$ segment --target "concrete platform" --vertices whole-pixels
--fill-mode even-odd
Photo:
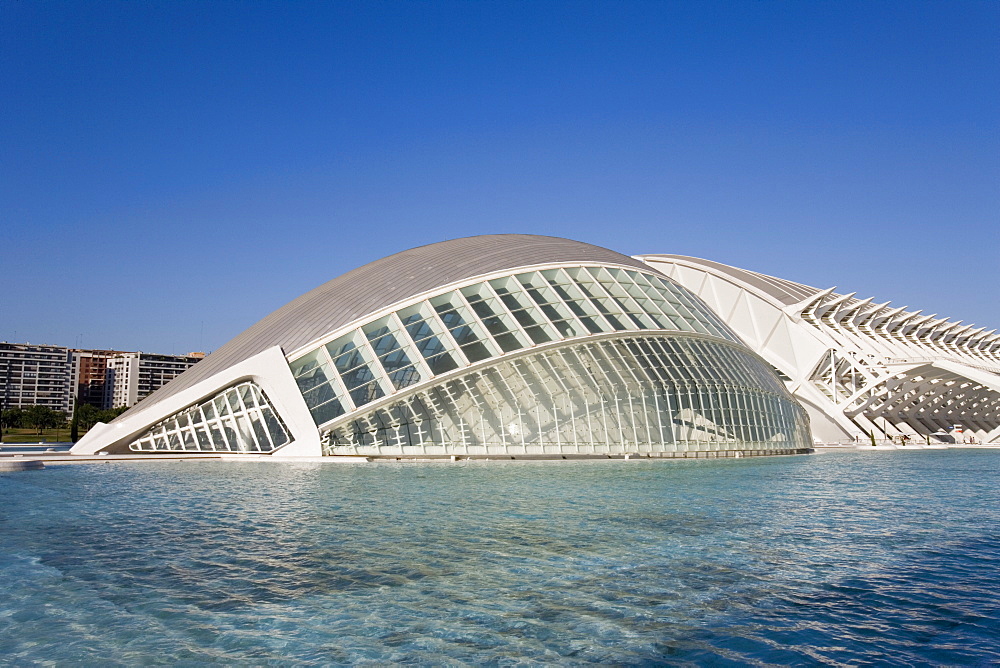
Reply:
[[[12,458],[0,460],[0,473],[5,472],[13,472],[35,470],[40,470],[45,468],[43,462],[37,459],[29,459]]]

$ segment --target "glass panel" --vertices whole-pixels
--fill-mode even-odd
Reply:
[[[571,338],[577,335],[577,331],[569,321],[561,320],[553,321],[553,325],[557,330],[561,338]]]
[[[535,344],[543,343],[553,340],[558,337],[554,329],[550,328],[547,318],[540,311],[531,298],[521,291],[520,286],[511,279],[498,279],[490,283],[500,296],[503,303],[512,313],[513,317],[524,330]]]
[[[461,303],[461,298],[454,292],[431,300],[430,302],[436,309],[441,320],[450,331],[470,362],[474,362],[494,356],[499,352],[494,350],[488,335],[467,307]]]
[[[400,347],[398,342],[394,336],[390,333],[382,336],[372,342],[372,348],[376,356],[380,357]]]
[[[481,301],[491,299],[493,296],[485,284],[477,284],[465,288],[461,290],[462,294],[466,297],[467,301],[471,304]]]
[[[547,281],[542,277],[536,273],[519,274],[516,278],[523,288],[532,298],[536,303],[540,304],[559,303],[560,301],[557,295],[549,286]]]
[[[391,316],[387,316],[367,326],[363,330],[367,337],[376,356],[382,356],[401,347],[394,334],[397,326]]]
[[[408,366],[389,373],[389,377],[390,381],[396,389],[400,389],[418,382],[422,379],[419,372],[414,366]]]
[[[342,374],[363,364],[365,360],[361,350],[353,347],[352,342],[349,349],[333,360],[338,371]]]
[[[282,445],[290,440],[284,428],[270,407],[263,407],[262,413],[269,432],[271,435],[271,439],[275,446]]]
[[[325,365],[320,367],[316,367],[295,379],[301,392],[305,393],[311,389],[332,379],[333,375],[329,366]]]
[[[509,352],[523,348],[524,344],[520,340],[518,334],[513,332],[507,332],[505,333],[494,333],[494,339],[500,347],[503,352]]]
[[[326,361],[326,357],[322,349],[318,349],[290,363],[291,372],[295,378],[313,369]]]
[[[342,375],[342,379],[346,388],[350,391],[366,383],[375,379],[375,375],[367,365],[362,365]]]
[[[432,315],[435,311],[425,302],[416,307],[412,307],[400,312],[401,319],[412,339],[416,342],[415,347],[418,353],[426,360],[432,374],[444,373],[460,366],[453,355],[448,352],[451,344],[447,337],[443,336],[444,329],[439,321]]]
[[[380,319],[365,326],[363,330],[369,341],[373,341],[385,334],[390,332],[393,328],[389,316]]]
[[[384,392],[376,380],[362,386],[358,387],[350,392],[350,396],[356,406],[361,406],[384,396]]]
[[[199,445],[199,449],[204,451],[212,449],[211,439],[208,433],[204,427],[198,427],[196,433]]]
[[[262,422],[258,419],[252,419],[251,422],[257,440],[261,447],[265,451],[269,451],[271,447],[266,429]]]
[[[496,300],[491,299],[476,302],[472,307],[503,352],[508,352],[522,348],[528,343],[522,339],[514,319],[504,311]]]
[[[228,444],[226,443],[218,423],[214,423],[210,425],[211,439],[216,450],[228,450],[229,448]]]
[[[512,314],[519,324],[523,327],[530,327],[538,324],[538,320],[532,314],[530,311],[525,309],[526,310],[515,310]]]
[[[427,337],[432,336],[434,332],[428,322],[422,319],[419,319],[419,316],[414,316],[416,319],[405,325],[408,333],[415,342],[418,342]]]
[[[602,315],[611,325],[616,330],[621,331],[629,329],[617,315],[620,311],[616,305],[612,304],[606,299],[601,299],[596,296],[598,294],[596,285],[588,286],[580,284],[580,289],[587,295],[591,302]]]
[[[539,326],[531,326],[524,329],[534,343],[539,344],[551,341],[552,339],[543,327]]]
[[[472,363],[486,359],[487,359],[493,356],[488,348],[480,342],[476,342],[462,347],[461,348],[469,362]]]
[[[553,288],[570,310],[583,324],[590,333],[597,333],[611,331],[610,327],[599,316],[597,311],[584,294],[578,287],[570,283],[560,284],[553,282]]]
[[[432,336],[417,343],[418,350],[425,359],[427,359],[446,350],[446,347],[442,340],[436,336]]]
[[[397,346],[395,350],[380,358],[380,362],[387,373],[391,373],[398,369],[412,364],[409,358],[403,350]]]
[[[451,354],[446,352],[436,356],[427,358],[427,363],[432,373],[436,375],[448,372],[459,367],[458,363],[454,359]]]
[[[354,339],[355,334],[353,332],[337,339],[327,344],[326,347],[331,358],[335,360],[340,356],[356,347]]]
[[[308,407],[312,408],[328,401],[336,396],[336,394],[329,384],[324,384],[302,394]]]
[[[460,346],[470,343],[475,342],[479,340],[475,333],[471,327],[464,324],[451,330],[452,335]]]
[[[335,399],[326,403],[316,407],[311,410],[315,423],[319,425],[329,421],[344,414],[345,411],[340,401]]]

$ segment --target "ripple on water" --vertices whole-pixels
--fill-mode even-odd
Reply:
[[[338,466],[207,462],[80,465],[0,478],[0,654],[12,663],[77,662],[128,665],[139,663],[582,663],[793,664],[797,663],[984,664],[1000,662],[1000,544],[997,490],[1000,453],[952,451],[879,455],[863,453],[731,461]]]

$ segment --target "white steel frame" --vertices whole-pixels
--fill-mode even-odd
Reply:
[[[790,284],[808,295],[791,303],[780,298],[786,281],[693,258],[647,255],[638,258],[697,294],[757,353],[773,365],[785,378],[790,391],[810,410],[814,435],[822,441],[868,441],[869,437],[923,443],[925,439],[946,442],[997,442],[1000,438],[1000,335],[992,330],[890,305],[835,292]]]

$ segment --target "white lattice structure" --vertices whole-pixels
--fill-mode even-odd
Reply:
[[[878,438],[898,438],[904,435],[930,436],[945,442],[973,440],[990,443],[1000,440],[1000,336],[992,330],[906,309],[834,292],[834,288],[823,290],[702,259],[673,255],[644,255],[640,259],[698,295],[751,347],[783,375],[790,390],[810,411],[814,438],[825,442],[857,439],[872,431]]]

